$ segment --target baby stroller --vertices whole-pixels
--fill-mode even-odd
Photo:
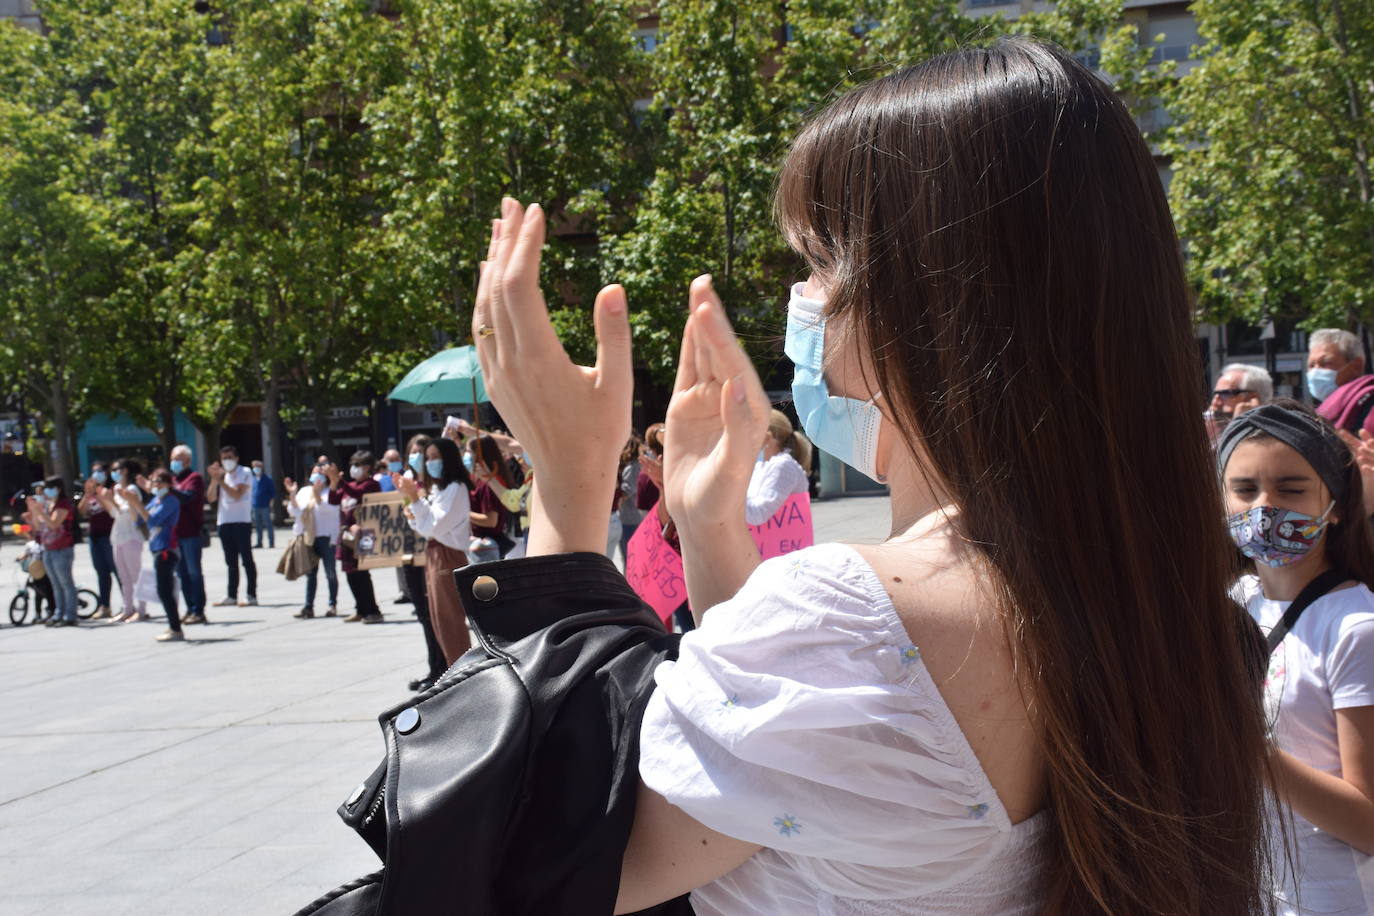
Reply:
[[[24,577],[24,584],[11,600],[9,607],[9,619],[13,625],[20,626],[28,622],[29,613],[33,611],[33,623],[40,623],[52,616],[55,606],[53,588],[42,562],[42,547],[36,542],[30,540],[16,560],[20,575]],[[91,589],[77,589],[77,613],[80,618],[87,619],[93,615],[98,605],[98,597]]]

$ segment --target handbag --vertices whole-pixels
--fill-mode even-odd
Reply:
[[[285,549],[278,563],[277,571],[291,581],[314,572],[319,559],[315,552],[306,542],[304,535],[295,535]]]

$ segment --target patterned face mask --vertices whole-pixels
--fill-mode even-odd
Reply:
[[[1227,522],[1232,539],[1244,555],[1270,567],[1283,567],[1297,562],[1308,554],[1327,526],[1329,513],[1334,506],[1334,499],[1320,517],[1314,517],[1294,511],[1271,506],[1256,506],[1228,517]]]

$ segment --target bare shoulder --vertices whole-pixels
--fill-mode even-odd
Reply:
[[[943,698],[1013,820],[1018,823],[1036,813],[1044,806],[1044,765],[1028,704],[1029,693],[1021,688],[992,582],[965,548],[945,533],[933,532],[911,541],[878,545],[852,545],[878,578]]]

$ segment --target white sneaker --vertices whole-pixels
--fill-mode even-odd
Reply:
[[[185,641],[184,634],[179,630],[168,629],[156,637],[157,641],[165,642],[180,641]]]

